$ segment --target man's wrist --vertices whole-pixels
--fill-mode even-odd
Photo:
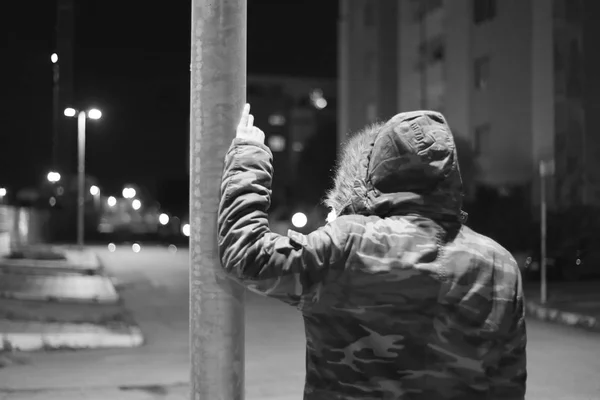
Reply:
[[[245,138],[237,137],[233,139],[231,147],[249,145],[258,147],[263,149],[269,153],[271,153],[271,151],[269,147],[259,141],[247,138]]]

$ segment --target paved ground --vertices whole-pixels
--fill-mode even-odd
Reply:
[[[100,252],[109,272],[117,278],[122,288],[122,296],[144,332],[147,342],[146,346],[132,349],[16,354],[4,358],[5,367],[0,370],[0,388],[5,389],[4,396],[0,391],[0,400],[33,399],[132,399],[187,399],[189,368],[188,339],[188,284],[187,253],[170,254],[166,249],[143,249],[138,255],[126,249],[115,253]],[[300,317],[296,311],[282,304],[248,294],[246,315],[246,399],[300,400],[303,382],[304,352],[304,334]],[[531,320],[529,324],[529,378],[528,400],[600,400],[600,335],[577,329]]]

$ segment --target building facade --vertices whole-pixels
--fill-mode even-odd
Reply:
[[[558,207],[582,204],[600,204],[599,180],[600,166],[591,154],[597,154],[600,138],[589,123],[598,97],[592,91],[593,67],[583,56],[592,45],[594,33],[592,0],[341,0],[339,24],[339,140],[369,122],[390,117],[401,110],[433,109],[444,113],[453,128],[454,133],[468,140],[478,156],[480,183],[497,187],[527,186],[531,188],[532,204],[536,204],[539,197],[539,161],[555,160],[555,175],[549,179],[549,204]]]
[[[265,133],[265,141],[273,152],[275,173],[273,183],[273,207],[301,200],[306,191],[304,181],[310,178],[305,170],[306,158],[314,156],[314,141],[318,135],[331,136],[333,144],[326,149],[327,153],[322,158],[335,159],[336,114],[337,83],[335,79],[306,77],[295,77],[283,75],[270,75],[248,74],[246,100],[251,104],[256,126],[260,127]],[[187,169],[189,173],[189,142],[188,144]],[[333,128],[329,131],[331,124]]]
[[[305,153],[313,137],[323,132],[322,128],[329,121],[335,121],[337,92],[335,79],[300,77],[293,77],[281,75],[248,75],[247,80],[247,100],[252,106],[252,112],[255,117],[255,124],[264,130],[266,137],[266,144],[273,150],[275,174],[273,184],[273,202],[275,207],[279,204],[287,204],[302,197],[301,181],[305,178],[302,161]],[[335,156],[335,149],[329,157],[333,160]],[[335,128],[331,134],[335,136]]]

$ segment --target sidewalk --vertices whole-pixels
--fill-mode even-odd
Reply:
[[[581,282],[552,282],[548,284],[546,304],[541,304],[539,281],[526,284],[524,288],[526,299],[526,307],[528,316],[541,320],[584,329],[600,333],[600,281],[583,281]]]
[[[0,400],[42,399],[46,400],[85,399],[93,400],[116,399],[122,400],[189,399],[190,360],[189,339],[189,257],[187,250],[174,253],[163,247],[144,247],[138,254],[125,247],[109,253],[104,245],[98,252],[107,271],[119,280],[121,300],[135,317],[135,321],[144,333],[144,345],[140,347],[72,351],[16,352],[7,355],[5,368],[0,369]],[[304,360],[305,350],[303,322],[300,313],[284,304],[247,293],[245,316],[246,321],[245,334],[246,400],[301,400],[304,382]],[[105,305],[101,306],[109,316],[118,305]],[[86,305],[80,305],[80,309],[72,312],[84,316]]]
[[[25,351],[115,347],[134,347],[143,344],[142,333],[121,303],[119,295],[111,279],[104,274],[101,262],[95,253],[88,250],[61,248],[36,247],[19,250],[18,254],[0,259],[0,352],[19,350]]]

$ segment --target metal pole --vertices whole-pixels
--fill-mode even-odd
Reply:
[[[58,61],[53,64],[53,143],[53,152],[52,157],[53,167],[55,171],[60,170],[58,164],[59,154],[58,156],[59,140],[59,81],[60,77],[59,66]]]
[[[541,230],[541,254],[540,259],[541,277],[540,300],[541,304],[545,304],[547,300],[547,283],[546,246],[547,224],[546,218],[547,218],[546,189],[546,169],[543,160],[540,164],[540,194]]]
[[[190,183],[190,215],[191,227],[190,250],[190,300],[191,400],[244,400],[244,291],[241,286],[227,279],[219,265],[216,223],[224,156],[233,138],[245,100],[246,84],[246,36],[247,0],[192,0],[190,156],[191,160]]]
[[[85,154],[86,132],[85,133],[86,125],[86,115],[85,111],[80,111],[78,114],[78,177],[77,226],[77,245],[81,247],[84,245],[84,228],[85,206]]]
[[[340,0],[339,5],[338,36],[340,39],[338,43],[338,59],[337,63],[338,71],[338,105],[337,109],[338,115],[338,122],[337,143],[339,149],[346,139],[346,135],[350,132],[351,121],[350,120],[350,108],[351,78],[352,64],[350,58],[350,54],[351,39],[349,13],[353,6],[350,2],[352,0]]]
[[[421,102],[421,109],[427,109],[428,104],[427,97],[427,91],[428,87],[427,78],[427,72],[429,64],[429,58],[427,41],[426,18],[425,12],[426,10],[425,5],[421,2],[418,3],[419,21],[420,45],[421,46],[420,61],[420,80]]]

